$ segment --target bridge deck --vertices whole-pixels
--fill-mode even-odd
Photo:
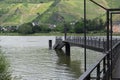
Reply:
[[[88,44],[86,46],[87,49],[95,50],[96,51],[103,52],[104,50],[103,45],[101,43],[100,46],[97,42],[96,45],[92,45]],[[70,43],[71,46],[76,46],[85,48],[83,47],[85,47],[84,43],[77,43],[70,41],[63,41],[63,42],[67,43],[65,42]],[[98,47],[98,45],[99,45],[99,46]]]
[[[68,43],[72,46],[85,47],[84,42],[84,37],[72,36],[68,36],[64,42],[62,38],[63,37],[60,37],[56,38],[56,42],[54,46],[54,49],[62,49],[60,48],[64,47],[64,43]],[[87,37],[86,42],[86,48],[89,49],[101,52],[104,52],[106,49],[106,45],[107,47],[106,42],[106,38],[102,37]],[[113,43],[113,45],[120,40],[117,39],[113,39],[112,45]]]
[[[114,39],[113,37],[112,41],[113,42],[108,45],[111,45],[112,44],[112,57],[111,55],[111,51],[106,51],[104,50],[106,50],[106,40],[105,38],[97,37],[99,38],[93,37],[88,37],[86,40],[86,48],[94,50],[99,51],[105,51],[105,52],[106,53],[105,56],[104,56],[96,63],[88,70],[78,79],[83,80],[91,80],[91,79],[95,77],[92,77],[91,78],[91,73],[96,70],[97,73],[95,74],[98,75],[94,78],[97,78],[97,80],[101,80],[99,79],[101,78],[103,80],[109,80],[109,76],[111,76],[109,72],[111,68],[112,70],[112,77],[113,79],[111,80],[120,80],[120,54],[119,56],[120,50],[120,39],[116,39],[118,38]],[[56,38],[56,43],[54,44],[58,44],[58,45],[54,47],[59,49],[59,47],[61,48],[64,46],[62,45],[69,44],[71,45],[69,46],[76,46],[85,47],[84,43],[85,39],[82,37],[67,37],[65,41],[64,42],[62,38]],[[102,72],[100,71],[103,71],[103,74],[104,75],[106,76],[103,76],[101,75]],[[103,66],[103,70],[102,67],[99,66],[101,65]],[[66,44],[61,44],[61,43],[65,43]],[[110,47],[111,49],[111,46],[109,46]],[[109,57],[111,56],[112,58]],[[112,69],[111,67],[112,65]],[[100,77],[102,76],[102,77],[103,78]],[[110,59],[112,60],[109,60]],[[113,64],[110,64],[111,63]]]

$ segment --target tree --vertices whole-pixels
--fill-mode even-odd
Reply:
[[[71,27],[70,23],[66,22],[67,23],[64,23],[60,29],[61,29],[61,32],[64,32],[65,30],[65,28],[68,33],[73,32],[72,29],[72,25]]]
[[[43,24],[45,25],[40,25],[40,26],[42,30],[41,32],[49,33],[51,30],[48,26],[49,25],[47,25]]]
[[[22,25],[18,28],[18,32],[22,34],[29,34],[33,33],[33,31],[31,23],[26,23]]]
[[[82,22],[79,22],[75,23],[74,29],[75,33],[83,33],[84,31],[84,23]]]
[[[37,25],[32,27],[34,33],[38,33],[42,31],[42,30],[41,26]]]

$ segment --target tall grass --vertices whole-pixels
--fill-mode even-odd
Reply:
[[[0,52],[0,80],[11,80],[11,76],[9,70],[9,64],[7,60],[6,61],[5,57],[1,51]]]

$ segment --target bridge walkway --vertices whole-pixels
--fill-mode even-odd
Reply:
[[[87,71],[83,73],[84,74],[80,76],[79,80],[120,80],[120,39],[118,38],[113,38],[112,43],[112,52],[111,54],[111,50],[107,51],[105,51],[106,45],[106,38],[100,37],[87,37],[86,44],[88,49],[92,49],[91,48],[94,50],[99,51],[105,50],[102,52],[106,54],[103,54],[103,57],[90,67]],[[62,37],[56,38],[56,42],[54,48],[58,48],[60,49],[65,46],[65,43],[70,44],[70,46],[75,46],[84,47],[84,37],[77,37],[73,36],[75,37],[67,37],[66,40],[64,40],[61,38]],[[91,74],[95,71],[96,72],[96,76],[92,76]],[[112,71],[112,79],[109,79],[111,75],[111,69]],[[97,47],[98,49],[98,50],[96,49]],[[60,45],[57,45],[58,44]]]
[[[65,45],[65,43],[69,43],[71,47],[72,46],[85,47],[84,42],[84,37],[80,36],[82,37],[76,36],[67,36],[66,40],[62,40],[64,39],[61,37],[56,37],[56,41],[54,47],[52,48],[57,49],[62,49]],[[89,49],[101,52],[104,52],[106,49],[106,38],[104,37],[97,37],[89,36],[91,37],[87,37],[86,40],[86,48]],[[120,39],[116,38],[113,38],[112,44],[114,45],[115,44],[119,41],[120,41]]]

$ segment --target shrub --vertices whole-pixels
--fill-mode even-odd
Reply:
[[[6,59],[5,60],[5,56],[3,55],[1,51],[0,52],[0,80],[11,80],[11,76],[8,70],[9,66],[9,65]]]
[[[22,34],[29,34],[33,33],[33,31],[31,23],[27,23],[22,25],[18,28],[18,32]]]
[[[84,31],[84,23],[82,22],[77,22],[74,27],[74,32],[77,33],[83,33]]]
[[[38,33],[42,31],[42,30],[41,26],[35,25],[37,26],[33,26],[33,28],[32,28],[34,33]]]
[[[43,24],[45,25],[42,24],[40,25],[33,26],[33,28],[32,28],[34,33],[43,33],[41,32],[47,33],[51,31],[51,30],[48,26],[48,25]]]
[[[40,25],[41,29],[41,32],[49,33],[51,30],[47,25]]]

